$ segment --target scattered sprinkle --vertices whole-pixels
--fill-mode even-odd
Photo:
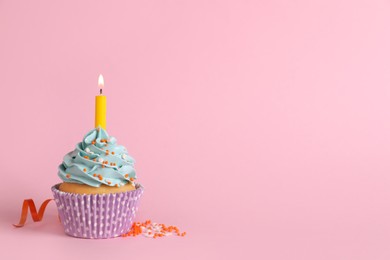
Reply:
[[[95,139],[93,142],[92,140],[92,145],[95,145],[96,143]]]
[[[114,153],[116,152],[111,152],[112,155],[116,154]]]
[[[88,170],[85,168],[82,170],[85,172]]]
[[[85,159],[89,159],[89,157],[88,156],[84,156]]]
[[[174,235],[183,237],[186,235],[186,231],[181,233],[177,227],[175,226],[167,226],[163,224],[152,223],[151,220],[146,220],[146,221],[142,223],[138,222],[133,223],[131,230],[127,233],[123,234],[122,237],[132,236],[134,237],[142,234],[144,236],[148,238],[154,238],[154,239],[167,236]]]
[[[70,174],[66,174],[66,178],[70,179],[69,178],[72,176]]]
[[[95,177],[97,177],[97,174],[95,173],[92,175]]]
[[[128,178],[129,176],[129,174],[125,174],[125,178]]]

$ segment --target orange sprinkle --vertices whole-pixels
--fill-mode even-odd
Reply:
[[[147,234],[154,239],[166,236],[167,232],[177,234],[175,235],[180,236],[182,237],[186,235],[186,232],[181,232],[183,233],[178,232],[178,228],[175,226],[167,226],[163,224],[158,224],[162,229],[162,230],[155,232],[157,231],[152,231],[150,226],[151,224],[151,219],[150,221],[149,219],[142,223],[138,222],[133,223],[132,227],[128,233],[122,235],[122,237],[132,236],[134,237],[143,234]]]
[[[70,178],[72,176],[70,174],[66,174],[66,178]]]
[[[112,155],[116,154],[114,153],[116,152],[111,152]]]
[[[98,176],[99,180],[103,180],[103,177],[99,174]]]
[[[119,185],[117,184],[115,184],[115,187],[119,187]]]
[[[125,178],[128,178],[129,174],[125,174]]]
[[[84,156],[85,159],[89,159],[89,157],[88,156]]]
[[[85,168],[82,170],[85,172],[88,170]]]
[[[95,139],[93,142],[92,140],[92,145],[95,145],[96,143]]]
[[[110,186],[111,182],[106,180],[107,184],[109,184]]]
[[[130,181],[134,181],[134,178],[130,178]]]

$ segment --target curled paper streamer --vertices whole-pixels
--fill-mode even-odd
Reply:
[[[20,220],[18,224],[12,224],[16,227],[23,227],[26,222],[28,213],[28,209],[30,209],[30,213],[32,218],[34,222],[38,222],[42,220],[46,207],[52,199],[48,199],[44,201],[40,207],[38,212],[37,212],[35,204],[33,200],[31,199],[27,199],[23,201],[22,210]]]

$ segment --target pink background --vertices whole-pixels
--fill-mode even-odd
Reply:
[[[332,0],[314,1],[211,1],[0,1],[0,105],[1,135],[0,227],[1,259],[26,256],[32,252],[41,254],[43,259],[77,259],[89,256],[99,259],[237,259],[390,259],[390,35],[390,2],[385,0],[349,1]],[[147,239],[143,237],[105,240],[81,240],[66,236],[56,218],[56,206],[50,205],[42,223],[31,223],[19,230],[10,225],[18,221],[22,199],[32,198],[39,203],[51,196],[50,187],[59,181],[56,168],[64,156],[93,127],[95,98],[98,73],[104,74],[108,101],[108,131],[136,157],[139,180],[146,188],[138,218],[177,225],[189,234],[184,238]]]

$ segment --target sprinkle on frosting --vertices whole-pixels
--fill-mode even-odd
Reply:
[[[68,182],[82,184],[86,184],[95,187],[99,187],[103,184],[106,185],[119,187],[131,182],[128,177],[136,179],[136,174],[134,168],[134,159],[127,154],[127,150],[122,146],[116,144],[116,140],[114,137],[110,137],[104,129],[96,128],[86,134],[82,142],[77,144],[75,150],[65,155],[63,162],[59,167],[58,175],[64,182]]]

